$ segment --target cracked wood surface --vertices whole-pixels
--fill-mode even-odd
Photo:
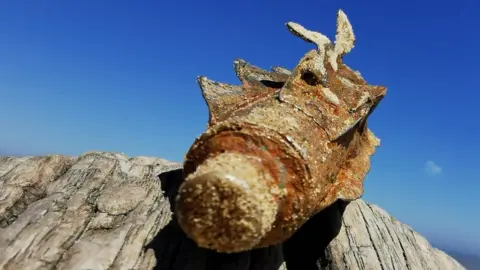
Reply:
[[[464,269],[460,264],[443,252],[432,247],[424,238],[407,226],[397,221],[382,209],[359,200],[350,203],[346,208],[334,205],[304,225],[294,237],[283,245],[234,254],[222,254],[199,248],[182,233],[171,214],[171,202],[181,180],[181,165],[158,158],[141,157],[129,158],[121,154],[101,152],[92,152],[76,157],[59,156],[31,157],[0,157],[0,269],[160,269],[164,270],[187,269],[311,269]]]

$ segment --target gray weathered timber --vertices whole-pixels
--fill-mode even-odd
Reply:
[[[236,254],[219,254],[212,251],[198,248],[179,229],[171,213],[171,203],[182,177],[181,165],[158,158],[141,157],[129,158],[122,154],[101,152],[92,152],[76,157],[59,156],[29,157],[0,157],[0,269],[160,269],[164,270],[183,269],[286,269],[285,259],[290,270],[297,269],[464,269],[459,263],[441,251],[431,247],[425,239],[409,227],[397,221],[379,207],[358,200],[348,205],[337,203],[310,221],[290,240],[283,245]]]

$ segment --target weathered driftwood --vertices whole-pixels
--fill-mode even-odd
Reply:
[[[78,157],[55,156],[35,157],[0,157],[0,269],[160,269],[164,270],[191,269],[283,269],[285,259],[290,269],[463,269],[457,262],[441,251],[431,247],[426,240],[407,226],[400,223],[381,209],[357,199],[348,205],[342,218],[345,205],[336,203],[308,221],[294,236],[283,245],[234,254],[220,254],[213,251],[199,248],[185,236],[172,217],[170,204],[182,179],[181,165],[157,158],[140,157],[129,158],[121,154],[98,152],[91,152]]]

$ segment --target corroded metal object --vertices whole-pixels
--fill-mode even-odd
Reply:
[[[340,10],[337,17],[337,30],[334,44],[323,34],[307,30],[299,24],[290,22],[286,24],[288,29],[297,36],[316,45],[317,49],[309,51],[292,71],[278,67],[266,71],[240,60],[234,62],[235,72],[243,85],[237,86],[218,83],[199,76],[198,81],[210,111],[210,117],[207,129],[193,144],[186,156],[184,165],[185,181],[179,189],[175,210],[179,224],[186,234],[200,246],[222,252],[238,252],[280,243],[287,239],[311,217],[339,199],[349,201],[359,198],[363,192],[363,180],[370,168],[370,157],[380,142],[367,127],[367,119],[386,92],[386,87],[369,85],[358,72],[352,70],[342,62],[342,57],[353,48],[355,39],[352,28],[345,14]]]

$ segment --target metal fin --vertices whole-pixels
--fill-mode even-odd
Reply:
[[[243,90],[241,86],[237,86],[233,85],[216,82],[211,80],[204,76],[200,76],[196,79],[202,91],[203,96],[209,108],[210,116],[210,123],[214,122],[224,117],[230,110],[243,101]]]
[[[290,76],[284,73],[268,71],[252,65],[242,59],[236,59],[234,62],[234,66],[235,72],[240,81],[244,84],[249,85],[272,87],[276,88],[280,88],[287,79]],[[273,87],[277,84],[277,87]]]

